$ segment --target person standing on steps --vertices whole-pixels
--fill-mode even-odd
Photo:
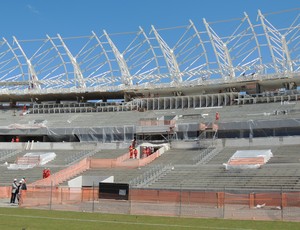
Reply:
[[[133,149],[136,148],[136,139],[135,137],[132,141],[131,145]]]
[[[22,180],[20,181],[19,182],[19,183],[16,194],[17,194],[17,198],[19,206],[21,203],[22,205],[22,190],[23,180]]]
[[[17,179],[14,179],[13,183],[12,184],[11,196],[10,203],[15,203],[15,201],[17,193],[18,184],[17,183]]]

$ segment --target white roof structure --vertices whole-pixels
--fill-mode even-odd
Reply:
[[[300,76],[300,44],[299,39],[300,17],[299,8],[275,14],[268,14],[258,11],[258,20],[251,20],[245,12],[241,18],[219,22],[210,22],[205,19],[199,24],[190,20],[187,25],[160,29],[152,26],[149,32],[140,27],[135,32],[117,33],[110,33],[105,30],[99,33],[93,31],[90,35],[73,37],[64,37],[59,34],[52,36],[46,35],[44,39],[20,40],[15,37],[10,41],[4,38],[0,42],[0,94],[10,93],[27,94],[36,92],[48,94],[53,93],[76,92],[91,92],[95,91],[110,92],[127,89],[144,88],[157,88],[222,83],[244,81],[248,79],[285,78]],[[272,19],[283,18],[287,25],[283,28],[278,28],[272,23]],[[226,28],[227,34],[218,33],[219,27]]]

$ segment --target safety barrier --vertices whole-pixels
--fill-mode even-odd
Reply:
[[[79,162],[64,169],[44,179],[39,180],[30,184],[32,186],[49,186],[51,185],[56,186],[75,176],[87,170],[90,166],[90,162],[88,158],[85,158]]]
[[[146,158],[138,159],[130,159],[129,161],[129,153],[127,153],[120,157],[115,159],[90,159],[90,168],[96,169],[97,168],[109,168],[118,167],[135,168],[147,165],[148,164],[154,160],[156,158],[160,156],[160,152],[158,151],[155,152]]]
[[[1,186],[0,189],[0,198],[9,198],[11,194],[11,186]]]
[[[55,210],[81,211],[106,213],[142,215],[169,216],[198,217],[241,219],[274,220],[300,221],[300,191],[275,191],[265,192],[261,191],[252,192],[233,189],[227,190],[225,189],[213,190],[204,189],[200,190],[163,190],[130,188],[128,200],[99,199],[99,190],[98,186],[86,188],[71,188],[51,186],[41,187],[37,187],[29,186],[25,196],[20,207],[26,207]]]

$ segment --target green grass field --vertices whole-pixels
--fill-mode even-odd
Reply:
[[[18,229],[23,230],[54,230],[58,229],[69,230],[95,229],[108,230],[166,230],[170,229],[174,230],[193,229],[206,230],[204,229],[213,230],[270,230],[300,230],[300,223],[296,222],[266,221],[244,221],[232,220],[210,219],[177,218],[173,217],[158,217],[146,216],[124,215],[117,215],[90,213],[39,210],[16,208],[0,208],[0,230],[14,230]]]

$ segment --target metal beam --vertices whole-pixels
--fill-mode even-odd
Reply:
[[[182,80],[178,63],[177,62],[174,52],[162,38],[154,27],[153,24],[151,27],[157,40],[164,57],[165,60],[167,64],[168,69],[173,83],[181,83],[182,81]]]
[[[133,85],[132,78],[130,73],[126,62],[123,56],[110,38],[105,30],[103,31],[105,36],[115,56],[122,75],[121,78],[123,84],[127,86],[129,86]]]
[[[28,58],[15,36],[13,36],[13,39],[14,41],[17,45],[22,54],[26,61],[27,67],[28,65],[29,83],[29,88],[32,89],[40,89],[41,87],[38,81],[39,80],[35,70],[32,64],[30,59],[28,59]]]
[[[286,38],[283,34],[281,38],[282,45],[282,49],[285,54],[286,60],[286,64],[287,72],[293,72],[293,65],[291,59],[290,54],[287,43]]]
[[[86,86],[84,78],[82,73],[80,69],[80,67],[76,60],[76,59],[71,53],[68,48],[59,34],[57,35],[59,39],[62,44],[63,48],[65,49],[66,53],[70,60],[73,66],[74,70],[74,75],[75,79],[74,80],[79,83],[79,88],[86,88]]]
[[[143,35],[145,37],[146,41],[150,48],[151,52],[153,55],[157,69],[158,73],[160,73],[159,62],[156,54],[154,50],[154,48],[145,32],[144,31],[140,25],[139,27],[140,31]]]
[[[59,51],[58,47],[57,46],[54,42],[52,38],[49,37],[51,36],[46,35],[46,36],[56,51],[64,67],[65,73],[67,77],[68,75],[68,73],[66,65],[64,60],[60,52]]]
[[[207,51],[205,47],[204,43],[200,35],[200,33],[197,29],[192,20],[189,20],[190,23],[192,27],[195,32],[197,37],[200,42],[200,44],[204,52],[205,61],[206,61],[205,65],[209,71],[209,61]]]
[[[267,40],[269,51],[270,49],[271,56],[274,66],[275,71],[278,73],[279,71],[277,65],[276,60],[273,49],[272,50],[272,46],[269,34],[268,35],[267,27],[264,21],[264,17],[261,12],[262,11],[258,10],[258,15],[261,21],[262,26],[264,31],[265,36]]]
[[[22,77],[24,78],[25,75],[21,61],[20,61],[18,56],[16,54],[14,50],[11,46],[4,37],[3,39],[4,41],[6,45],[7,45],[9,49],[12,53],[18,64],[19,68],[20,68]]]
[[[203,20],[204,24],[209,37],[216,57],[217,63],[222,74],[222,78],[225,80],[231,79],[235,78],[235,74],[230,55],[229,51],[227,47],[227,44],[222,41],[221,39],[210,26],[204,18]]]
[[[258,53],[259,59],[259,63],[262,67],[263,63],[262,56],[260,46],[257,35],[254,29],[254,27],[246,12],[244,12],[245,17],[250,27],[251,31],[253,34],[254,39],[256,44],[256,48]]]
[[[92,33],[97,42],[101,48],[106,59],[108,64],[111,75],[112,77],[113,71],[113,70],[111,62],[109,58],[106,50],[105,50],[103,45],[99,38],[93,30]]]

